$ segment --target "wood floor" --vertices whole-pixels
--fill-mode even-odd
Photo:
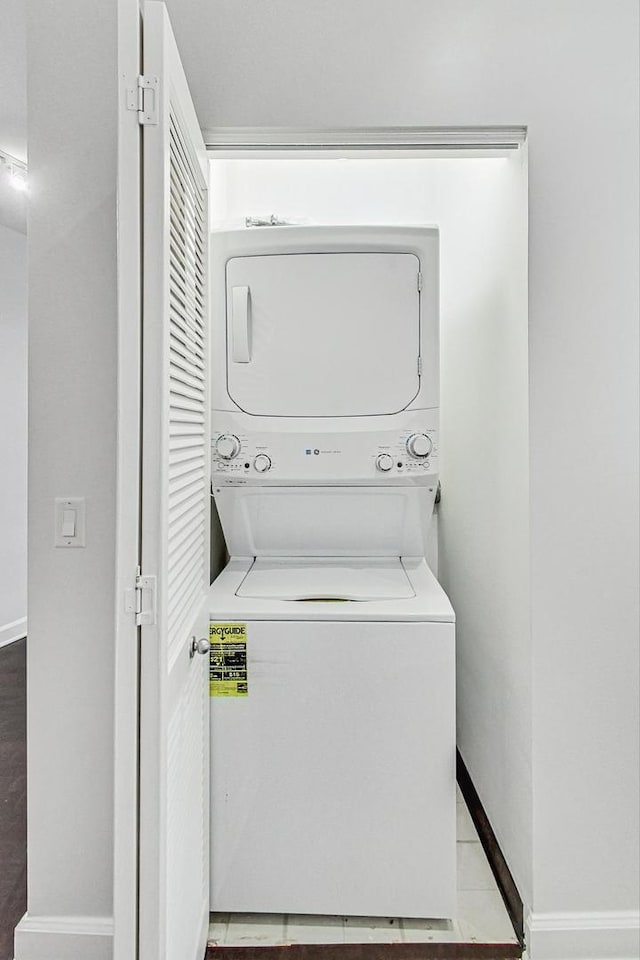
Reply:
[[[0,648],[0,960],[10,960],[13,956],[13,929],[26,910],[26,639]]]

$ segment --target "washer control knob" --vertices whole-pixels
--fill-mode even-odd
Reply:
[[[376,461],[376,466],[379,471],[383,472],[387,472],[391,470],[393,466],[393,459],[389,454],[383,453],[377,456]]]
[[[265,454],[258,454],[255,458],[253,463],[255,470],[260,473],[264,473],[268,471],[271,467],[271,459]]]
[[[423,459],[428,457],[432,450],[433,446],[432,440],[428,435],[421,433],[410,435],[406,443],[407,451],[411,457]]]
[[[224,434],[219,436],[216,442],[216,452],[222,459],[231,460],[239,454],[241,447],[240,441],[235,435],[229,434]]]

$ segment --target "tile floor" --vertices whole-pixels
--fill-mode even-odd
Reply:
[[[413,920],[401,918],[382,918],[251,914],[212,914],[209,938],[210,946],[261,946],[293,944],[331,943],[450,942],[515,943],[517,939],[469,813],[458,788],[457,806],[458,913],[454,920]]]

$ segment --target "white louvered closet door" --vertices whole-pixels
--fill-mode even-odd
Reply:
[[[209,533],[210,510],[207,277],[208,270],[207,167],[204,146],[164,4],[148,1],[144,8],[143,31],[144,76],[151,79],[144,106],[150,120],[143,125],[143,412],[142,435],[142,576],[157,577],[155,618],[141,627],[140,750],[140,873],[139,914],[140,960],[202,960],[208,925],[208,656],[192,651],[194,640],[208,637]]]

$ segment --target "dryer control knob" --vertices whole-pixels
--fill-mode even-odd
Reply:
[[[235,435],[227,434],[220,435],[216,442],[216,452],[222,459],[231,460],[239,454],[241,447],[239,439]]]
[[[423,459],[428,457],[432,450],[433,446],[431,438],[427,435],[422,433],[418,433],[410,436],[406,443],[407,451],[411,457]]]
[[[267,472],[271,467],[271,459],[265,454],[260,454],[255,457],[254,462],[254,466],[255,470],[261,473]]]
[[[383,472],[387,472],[391,470],[393,466],[393,458],[388,454],[384,453],[378,455],[376,459],[376,466],[379,471]]]

